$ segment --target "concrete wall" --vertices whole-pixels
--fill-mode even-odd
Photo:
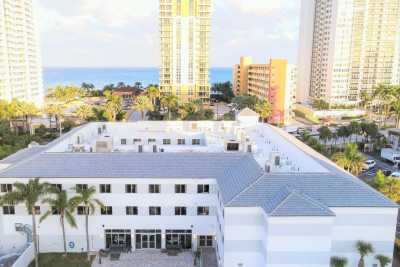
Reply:
[[[34,249],[33,244],[30,244],[26,249],[19,257],[16,262],[11,266],[13,267],[27,267],[33,261],[34,257]]]

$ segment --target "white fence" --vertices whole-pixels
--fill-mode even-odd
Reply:
[[[33,244],[32,242],[18,258],[16,261],[12,266],[13,267],[27,267],[31,263],[34,258],[34,249]]]

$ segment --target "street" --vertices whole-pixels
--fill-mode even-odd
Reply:
[[[376,162],[376,166],[375,168],[368,171],[364,172],[360,175],[362,177],[372,179],[370,178],[375,177],[377,171],[381,169],[382,170],[388,170],[392,172],[398,171],[399,170],[395,168],[394,165],[389,162],[387,162],[383,161],[380,157],[376,157],[366,154],[362,154],[369,160],[373,160]]]

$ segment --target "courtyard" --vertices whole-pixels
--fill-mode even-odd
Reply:
[[[170,256],[166,253],[163,253],[159,250],[144,250],[142,251],[135,251],[132,253],[122,253],[118,260],[110,260],[110,257],[105,258],[101,258],[101,265],[99,262],[99,257],[98,255],[92,264],[92,267],[129,267],[133,266],[138,267],[194,267],[194,256],[192,251],[186,251],[178,253],[178,255],[174,256]]]

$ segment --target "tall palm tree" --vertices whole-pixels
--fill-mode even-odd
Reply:
[[[104,94],[105,98],[106,96],[107,102],[105,108],[105,114],[106,116],[108,121],[116,121],[118,113],[120,113],[122,110],[122,99],[120,96],[114,95],[113,95],[111,91],[105,91]]]
[[[331,267],[344,267],[346,266],[348,262],[347,258],[334,256],[335,257],[331,257],[330,264]]]
[[[374,248],[373,248],[372,244],[362,241],[357,241],[356,246],[356,248],[358,252],[360,255],[360,259],[358,265],[358,267],[365,267],[365,263],[364,260],[365,256],[374,252]]]
[[[196,115],[202,108],[201,104],[197,102],[193,101],[185,103],[179,107],[179,112],[182,120],[190,120],[197,116]]]
[[[84,121],[93,116],[94,114],[92,106],[83,104],[85,105],[83,105],[79,106],[77,110],[75,111],[75,115],[80,119],[83,121]]]
[[[388,257],[384,255],[378,254],[380,255],[376,255],[375,258],[375,259],[379,261],[380,265],[380,267],[386,267],[391,261],[392,260]]]
[[[356,144],[352,143],[348,144],[347,144],[344,152],[335,153],[332,158],[334,162],[344,169],[350,172],[354,175],[358,175],[362,170],[365,159],[365,157],[359,152]]]
[[[53,214],[58,214],[60,218],[60,223],[62,231],[64,248],[64,256],[68,255],[67,254],[67,249],[65,229],[65,220],[71,227],[76,228],[77,226],[73,213],[74,207],[73,202],[69,199],[65,190],[58,191],[55,198],[45,198],[42,203],[46,203],[52,208],[42,215],[40,219],[40,222],[44,221],[49,216]]]
[[[147,111],[153,111],[154,109],[154,107],[149,97],[145,96],[146,95],[142,95],[137,97],[133,106],[132,109],[136,111],[140,111],[141,115],[141,120],[144,120],[145,117],[144,112]]]
[[[33,241],[35,258],[35,267],[38,267],[38,247],[37,240],[36,217],[36,208],[35,208],[41,199],[42,198],[51,193],[51,188],[49,184],[40,182],[39,178],[31,180],[26,184],[17,182],[13,186],[15,190],[6,194],[1,198],[0,205],[2,205],[5,203],[9,203],[18,204],[23,203],[30,214],[31,214],[32,222]]]
[[[174,95],[170,94],[166,95],[161,98],[161,105],[167,108],[168,110],[168,120],[171,120],[171,112],[172,110],[177,108],[178,106],[178,97]]]
[[[160,95],[160,91],[157,87],[153,86],[150,86],[146,91],[147,96],[149,97],[154,107],[156,105],[156,101],[157,99]]]
[[[89,253],[90,249],[89,236],[89,215],[93,215],[96,209],[96,207],[100,207],[100,208],[104,207],[103,203],[99,200],[93,197],[96,193],[96,189],[94,186],[87,188],[75,188],[77,195],[70,200],[75,210],[79,205],[83,205],[85,213],[85,225],[86,231],[87,253],[87,260],[90,261],[90,257]]]
[[[255,110],[260,116],[262,120],[266,119],[267,118],[271,115],[272,111],[272,107],[269,101],[264,100],[262,101],[258,101],[255,106]]]

